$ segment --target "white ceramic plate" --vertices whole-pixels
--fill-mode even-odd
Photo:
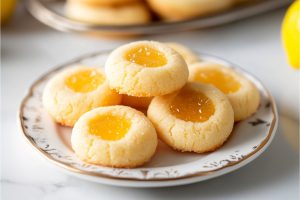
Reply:
[[[71,148],[70,143],[71,128],[62,127],[54,122],[43,108],[41,99],[44,86],[51,77],[61,70],[75,64],[80,64],[98,67],[103,67],[109,52],[99,52],[79,58],[52,70],[40,78],[32,85],[23,101],[22,101],[19,113],[19,120],[22,132],[29,144],[45,158],[56,166],[71,174],[84,179],[101,183],[120,186],[137,187],[159,187],[181,185],[205,180],[222,175],[242,167],[256,158],[266,149],[271,142],[276,130],[278,121],[278,116],[275,103],[271,95],[261,83],[254,77],[248,73],[221,59],[203,54],[199,54],[202,60],[209,60],[220,63],[226,66],[231,67],[241,73],[252,81],[256,85],[260,92],[261,98],[261,103],[257,112],[252,116],[247,119],[236,124],[232,134],[227,142],[218,150],[208,154],[181,153],[172,150],[162,143],[159,144],[158,151],[151,161],[142,167],[131,169],[111,168],[88,164],[81,161],[76,157]]]

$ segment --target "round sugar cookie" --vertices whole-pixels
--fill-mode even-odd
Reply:
[[[186,62],[188,66],[192,64],[200,61],[200,60],[199,56],[190,49],[187,47],[181,44],[173,42],[169,42],[171,43],[164,43],[166,44],[170,47],[172,48],[182,56]]]
[[[150,160],[150,159],[155,153],[158,141],[157,140],[157,135],[154,127],[144,114],[132,108],[125,106],[108,106],[106,107],[100,107],[86,113],[80,118],[73,128],[71,140],[73,150],[80,159],[89,163],[113,167],[121,167],[130,168],[139,166]]]
[[[50,79],[45,88],[43,94],[43,105],[48,112],[53,118],[57,122],[63,125],[73,126],[82,114],[96,107],[119,104],[121,101],[121,96],[109,88],[104,72],[97,68],[81,66],[73,66],[75,67],[68,68],[60,72]]]
[[[139,0],[67,0],[70,1],[74,1],[79,2],[83,4],[90,4],[92,6],[116,6],[125,5],[141,1]]]
[[[109,56],[105,65],[105,70],[110,87],[122,94],[139,97],[146,97],[157,96],[167,94],[177,90],[184,86],[188,78],[188,69],[186,64],[181,55],[167,45],[158,42],[150,41],[139,41],[124,45],[114,50]]]
[[[151,102],[147,111],[147,115],[156,128],[159,138],[175,150],[191,152],[202,153],[216,150],[218,148],[227,140],[232,130],[234,123],[234,115],[232,107],[227,97],[220,91],[214,87],[206,84],[188,82],[182,89],[171,94],[155,97]]]
[[[139,2],[126,5],[116,6],[110,7],[112,6],[95,6],[86,4],[76,1],[67,1],[65,8],[65,12],[66,16],[70,18],[78,21],[87,23],[91,24],[106,25],[125,25],[140,24],[144,24],[150,22],[151,18],[150,13],[148,9],[144,4]]]
[[[260,103],[260,96],[258,91],[254,84],[249,80],[245,77],[232,69],[225,67],[220,64],[209,62],[199,62],[201,63],[196,63],[190,66],[190,73],[189,80],[192,81],[200,82],[214,85],[216,87],[226,94],[229,99],[234,111],[234,115],[235,121],[239,121],[244,119],[255,113]]]
[[[199,16],[206,15],[212,13],[221,11],[225,10],[229,8],[233,5],[233,0],[177,0],[147,0],[147,1],[150,6],[154,11],[155,12],[163,18],[167,20],[181,20],[193,18]]]

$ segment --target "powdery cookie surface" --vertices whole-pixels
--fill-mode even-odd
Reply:
[[[166,44],[170,47],[174,49],[176,51],[183,57],[186,62],[188,66],[192,64],[200,61],[200,60],[199,56],[190,49],[187,47],[181,44],[173,42],[169,42],[171,43],[164,43]]]
[[[55,75],[52,79],[50,79],[45,88],[43,94],[43,105],[47,111],[53,118],[57,122],[63,125],[73,126],[80,116],[86,112],[94,108],[101,106],[113,105],[121,103],[121,96],[114,91],[109,88],[108,84],[103,71],[97,68],[86,67],[82,66],[75,66],[64,70]],[[77,92],[74,88],[70,88],[67,84],[67,82],[71,84],[73,80],[75,84],[78,83],[77,87]],[[80,74],[86,74],[81,76]],[[90,76],[90,79],[86,79]],[[79,83],[81,81],[82,84]]]
[[[144,97],[149,97],[167,94],[177,90],[184,86],[188,78],[188,68],[183,58],[176,51],[164,44],[152,41],[139,41],[124,45],[114,50],[107,59],[105,66],[105,72],[106,72],[110,87],[122,94],[126,94],[131,96]]]
[[[68,1],[65,8],[65,12],[68,17],[75,20],[92,24],[107,25],[121,25],[140,24],[144,24],[150,22],[151,18],[150,13],[148,9],[144,4],[139,2],[126,5],[114,6],[103,6],[99,7],[82,3],[78,1]]]
[[[154,98],[150,104],[147,114],[148,117],[154,125],[158,133],[159,138],[172,148],[181,151],[185,151],[201,153],[217,150],[228,138],[232,130],[234,122],[234,116],[232,108],[229,101],[225,95],[217,89],[209,85],[198,83],[189,83],[182,89],[174,93]],[[200,107],[199,109],[198,99],[190,95],[187,97],[181,97],[181,101],[174,104],[174,101],[178,96],[191,91],[194,96],[194,93],[204,95],[210,100],[204,99],[201,103],[207,103],[207,108]],[[174,107],[179,114],[182,112],[187,112],[184,119],[174,114]],[[210,113],[210,115],[199,117],[193,114],[197,114],[200,113]],[[179,105],[183,105],[184,108],[175,108]]]
[[[157,145],[157,136],[154,127],[144,114],[136,110],[126,106],[109,106],[107,107],[103,107],[97,108],[83,115],[78,121],[73,128],[71,141],[72,143],[72,147],[79,158],[84,161],[95,164],[114,167],[124,167],[129,168],[139,166],[150,160],[150,159],[155,153]],[[96,126],[94,128],[92,124],[96,122]],[[95,134],[95,131],[100,134],[100,135]],[[101,130],[94,130],[98,128]]]
[[[162,0],[147,0],[148,3],[153,10],[159,15],[163,18],[167,20],[181,20],[193,18],[199,16],[205,15],[216,12],[228,9],[229,8],[233,5],[233,0]]]
[[[189,80],[211,84],[219,89],[226,94],[229,99],[234,111],[234,115],[235,121],[239,121],[244,119],[255,113],[260,103],[260,96],[258,91],[254,84],[249,80],[245,77],[232,69],[228,68],[216,63],[208,62],[202,62],[200,63],[196,63],[190,66],[190,73]],[[218,76],[214,75],[214,71],[218,71]],[[218,82],[218,78],[220,81]]]

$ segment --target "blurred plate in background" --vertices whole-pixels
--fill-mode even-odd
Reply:
[[[30,13],[41,22],[58,30],[62,31],[83,33],[90,34],[104,34],[127,35],[154,34],[173,32],[196,29],[207,28],[239,20],[277,9],[284,7],[290,4],[293,0],[263,0],[241,6],[235,7],[226,11],[212,15],[197,18],[189,20],[179,21],[173,22],[155,21],[149,24],[137,25],[94,25],[82,23],[68,18],[64,15],[64,10],[65,0],[28,0],[27,7]]]

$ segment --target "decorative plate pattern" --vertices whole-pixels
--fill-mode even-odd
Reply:
[[[159,144],[158,151],[151,161],[142,167],[133,169],[115,168],[104,167],[85,163],[81,161],[76,157],[71,148],[70,143],[71,128],[63,127],[55,123],[50,117],[44,109],[42,105],[42,94],[44,86],[49,79],[59,71],[72,65],[80,64],[98,67],[103,67],[109,52],[99,52],[79,58],[61,66],[47,73],[40,78],[32,85],[23,101],[22,101],[19,113],[19,120],[22,133],[33,148],[53,163],[72,172],[100,178],[124,180],[147,181],[167,181],[176,179],[185,179],[193,177],[206,176],[218,172],[226,173],[242,166],[248,163],[260,154],[270,143],[275,133],[278,116],[275,103],[271,95],[258,80],[248,73],[228,62],[221,59],[203,54],[199,54],[202,60],[209,60],[220,63],[226,66],[230,67],[234,66],[233,69],[238,71],[254,82],[260,92],[261,98],[261,103],[259,109],[254,115],[243,121],[236,123],[232,134],[226,143],[219,150],[205,154],[185,153],[175,152],[162,143]]]

